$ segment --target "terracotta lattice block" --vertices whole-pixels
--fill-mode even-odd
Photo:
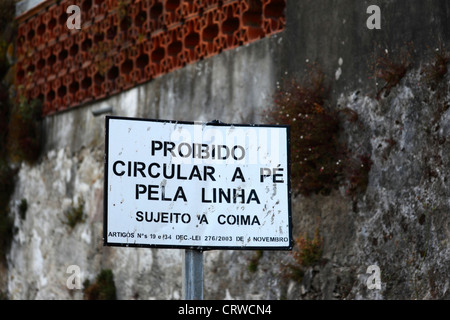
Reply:
[[[209,57],[219,53],[223,50],[225,42],[224,37],[220,31],[220,10],[213,10],[211,11],[207,11],[203,16],[200,21],[200,49],[203,57]]]
[[[242,2],[242,20],[244,35],[244,42],[250,42],[261,38],[265,35],[262,27],[263,19],[262,12],[263,14],[263,8],[262,1],[258,0],[248,0]]]
[[[168,71],[172,71],[179,68],[183,67],[187,62],[187,49],[184,48],[184,31],[181,25],[179,27],[169,30],[166,35],[167,53],[167,63]]]
[[[163,5],[163,0],[148,0],[144,2],[143,1],[143,6],[146,10],[147,13],[148,11],[148,25],[147,27],[149,32],[151,33],[162,28],[164,24],[163,13],[164,6]]]
[[[200,1],[201,0],[182,0],[181,3],[182,16],[186,19],[192,18],[194,16],[199,15],[201,7],[202,7]]]
[[[17,96],[23,96],[29,99],[41,99],[43,103],[43,114],[47,115],[118,93],[194,62],[204,59],[281,31],[286,25],[285,14],[286,0],[78,0],[48,0],[18,18],[16,82]],[[80,29],[68,27],[66,23],[71,14],[67,9],[71,4],[80,7],[81,19]]]
[[[165,0],[164,3],[163,19],[166,27],[169,28],[174,25],[180,23],[183,18],[183,14],[182,1],[180,0]]]
[[[266,34],[271,34],[279,32],[283,30],[286,22],[285,17],[283,13],[285,9],[286,5],[286,0],[263,0],[263,29]]]
[[[183,35],[183,39],[184,57],[187,63],[192,63],[202,58],[202,53],[200,45],[200,41],[201,27],[199,19],[191,19],[186,21],[182,27],[181,27]]]
[[[220,27],[221,33],[224,38],[224,49],[232,49],[242,44],[243,42],[243,34],[241,14],[241,2],[231,2],[230,4],[224,5],[220,11]]]

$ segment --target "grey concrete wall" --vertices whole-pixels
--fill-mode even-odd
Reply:
[[[317,61],[332,77],[339,66],[339,58],[343,59],[342,74],[335,84],[334,91],[338,96],[341,90],[348,90],[357,86],[369,92],[373,90],[374,81],[368,81],[368,77],[372,75],[368,68],[374,61],[374,56],[384,49],[397,51],[403,47],[409,42],[413,42],[417,63],[429,53],[428,48],[435,46],[441,41],[448,42],[450,35],[448,20],[450,13],[450,2],[436,0],[403,2],[399,1],[387,1],[327,0],[325,1],[288,1],[287,8],[287,27],[277,55],[279,61],[278,78],[286,70],[294,71],[296,75],[301,76],[305,61]],[[365,12],[370,5],[378,5],[381,10],[381,30],[369,30],[366,26],[366,22],[370,15]]]

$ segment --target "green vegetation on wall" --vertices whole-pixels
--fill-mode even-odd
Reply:
[[[329,95],[330,84],[328,84],[325,74],[315,65],[310,68],[303,81],[292,80],[286,81],[279,85],[273,97],[273,105],[266,113],[265,118],[268,123],[290,125],[291,153],[291,185],[294,192],[307,196],[313,194],[327,194],[341,185],[346,185],[348,194],[354,197],[357,193],[365,191],[368,181],[368,174],[371,166],[370,155],[355,155],[350,152],[347,147],[340,142],[340,135],[341,125],[339,116],[341,112],[348,117],[350,121],[356,122],[359,116],[353,111],[346,109],[337,111],[333,110]]]
[[[95,282],[91,284],[89,280],[86,280],[84,284],[84,300],[116,300],[116,287],[114,281],[114,276],[112,270],[108,269],[103,269],[97,276]]]

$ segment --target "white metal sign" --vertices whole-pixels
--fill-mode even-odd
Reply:
[[[289,128],[285,126],[233,125],[138,119],[108,116],[106,120],[104,238],[104,245],[151,247],[215,249],[292,249],[289,171]]]

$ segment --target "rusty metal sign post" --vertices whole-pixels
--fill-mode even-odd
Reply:
[[[186,249],[184,252],[184,258],[183,281],[183,291],[185,300],[203,300],[203,251],[194,249]]]

